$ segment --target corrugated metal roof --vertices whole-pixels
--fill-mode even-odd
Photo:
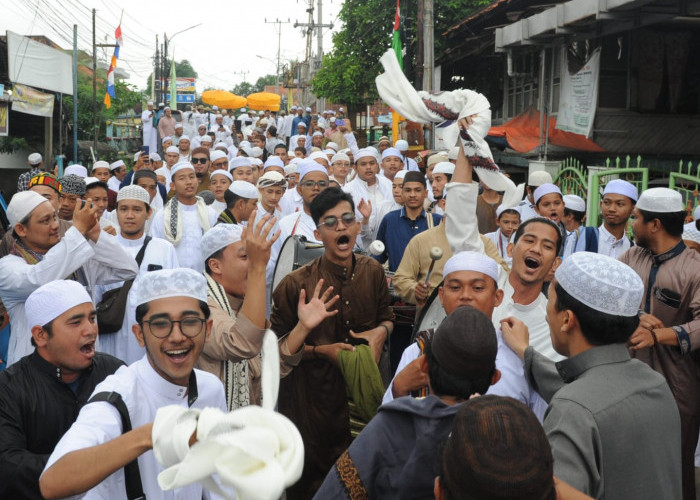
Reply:
[[[700,156],[700,116],[695,116],[652,114],[645,114],[623,111],[598,110],[595,121],[593,139],[609,153],[639,154],[646,155]]]
[[[487,6],[473,13],[469,16],[457,24],[452,26],[446,30],[442,35],[445,36],[458,29],[475,19],[476,19],[496,9],[502,5],[508,4],[511,0],[495,0],[494,2]]]

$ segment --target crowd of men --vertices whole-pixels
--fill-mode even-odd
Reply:
[[[0,245],[0,296],[11,326],[6,370],[0,373],[0,498],[219,498],[219,488],[195,483],[164,491],[162,453],[154,452],[154,420],[159,409],[172,404],[194,410],[210,407],[231,411],[263,403],[262,348],[267,329],[276,333],[280,375],[278,408],[298,429],[305,447],[302,477],[286,490],[286,498],[587,499],[695,499],[695,460],[700,418],[700,208],[689,214],[680,193],[668,188],[639,189],[626,180],[611,180],[601,194],[601,225],[586,226],[586,199],[562,192],[545,170],[529,174],[522,199],[513,202],[478,179],[461,146],[414,161],[406,141],[382,137],[376,145],[361,148],[341,108],[312,115],[311,108],[291,107],[290,114],[196,108],[181,112],[150,102],[143,114],[143,146],[131,159],[70,166],[58,175],[34,152],[7,208],[9,226]],[[444,317],[436,328],[420,328],[421,313],[434,309]],[[181,457],[199,438],[192,428],[172,453]],[[415,339],[398,313],[420,324]],[[235,465],[253,471],[257,463]]]

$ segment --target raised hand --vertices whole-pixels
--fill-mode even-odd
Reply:
[[[265,268],[270,258],[271,248],[274,243],[280,236],[280,229],[268,239],[268,237],[276,222],[276,218],[270,214],[266,214],[256,225],[255,221],[257,210],[254,210],[249,218],[248,225],[243,232],[242,238],[245,242],[248,259],[251,267],[258,266]]]
[[[316,286],[313,294],[307,304],[306,299],[306,291],[302,289],[299,296],[299,302],[297,308],[297,315],[299,322],[307,331],[311,331],[316,327],[324,320],[337,314],[338,310],[329,310],[339,299],[339,295],[331,296],[334,287],[329,286],[321,296],[321,292],[324,283],[324,279],[320,279]]]
[[[364,221],[368,222],[371,216],[372,210],[372,205],[370,200],[365,200],[363,197],[357,207],[359,212],[363,217]]]

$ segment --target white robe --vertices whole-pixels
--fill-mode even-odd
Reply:
[[[188,408],[188,392],[186,387],[173,384],[161,377],[151,366],[146,356],[127,367],[122,367],[95,387],[94,394],[101,392],[118,392],[128,408],[133,430],[154,421],[158,409],[171,404]],[[68,453],[106,443],[122,435],[122,423],[118,411],[109,402],[95,402],[84,406],[72,426],[60,440],[47,462],[46,470]],[[150,500],[184,500],[220,497],[204,490],[197,481],[185,487],[165,492],[158,486],[157,477],[164,469],[156,460],[152,449],[138,457],[138,461],[144,494]],[[226,404],[223,386],[217,376],[195,369],[197,398],[189,407],[200,409],[214,407],[226,412]],[[120,468],[86,493],[70,497],[88,500],[117,500],[126,499],[124,469]]]
[[[285,216],[301,211],[303,211],[303,199],[301,195],[296,188],[287,190],[280,200],[280,203],[279,203],[282,215]]]
[[[139,269],[132,257],[127,254],[114,237],[102,231],[96,244],[86,238],[74,227],[70,227],[62,239],[45,254],[43,260],[33,265],[27,264],[23,258],[11,254],[0,259],[0,296],[9,314],[12,328],[8,350],[7,367],[35,350],[31,343],[31,331],[26,318],[24,305],[27,297],[39,287],[51,281],[65,279],[81,267],[88,282],[87,291],[94,299],[93,292],[96,285],[114,283],[135,277]]]
[[[174,269],[179,267],[176,253],[172,244],[160,238],[152,238],[147,247],[137,276],[128,294],[127,305],[121,329],[117,332],[106,334],[100,334],[100,351],[110,354],[122,360],[128,365],[145,356],[145,349],[139,345],[132,331],[132,325],[136,324],[136,295],[139,279],[149,271],[149,266],[153,265],[160,266],[160,269]],[[127,253],[135,260],[145,240],[145,236],[135,240],[127,239],[118,234],[117,240]],[[123,282],[107,285],[101,285],[97,287],[95,301],[99,302],[104,293],[112,289],[121,287]]]
[[[155,114],[155,110],[151,111],[147,109],[142,113],[143,144],[149,146],[150,153],[154,153],[158,151],[157,146],[157,133],[158,135],[157,127],[154,127],[153,122],[153,114]]]
[[[178,260],[180,266],[190,268],[198,272],[204,272],[205,267],[203,258],[201,254],[201,239],[204,233],[204,229],[200,226],[197,215],[197,205],[185,205],[181,203],[177,205],[181,208],[180,214],[183,218],[182,222],[183,234],[175,248]],[[154,215],[153,221],[150,232],[151,236],[167,240],[165,232],[164,209]],[[215,225],[218,215],[211,207],[207,207],[208,209],[210,228]]]

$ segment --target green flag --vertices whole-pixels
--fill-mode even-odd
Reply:
[[[399,66],[403,69],[402,51],[402,47],[399,29],[400,29],[400,11],[399,7],[400,3],[400,0],[397,0],[396,9],[395,20],[393,30],[393,34],[392,47],[396,54],[397,59],[399,63]]]
[[[177,95],[176,72],[174,57],[171,63],[170,80],[170,99],[169,104],[172,110],[177,110]]]

